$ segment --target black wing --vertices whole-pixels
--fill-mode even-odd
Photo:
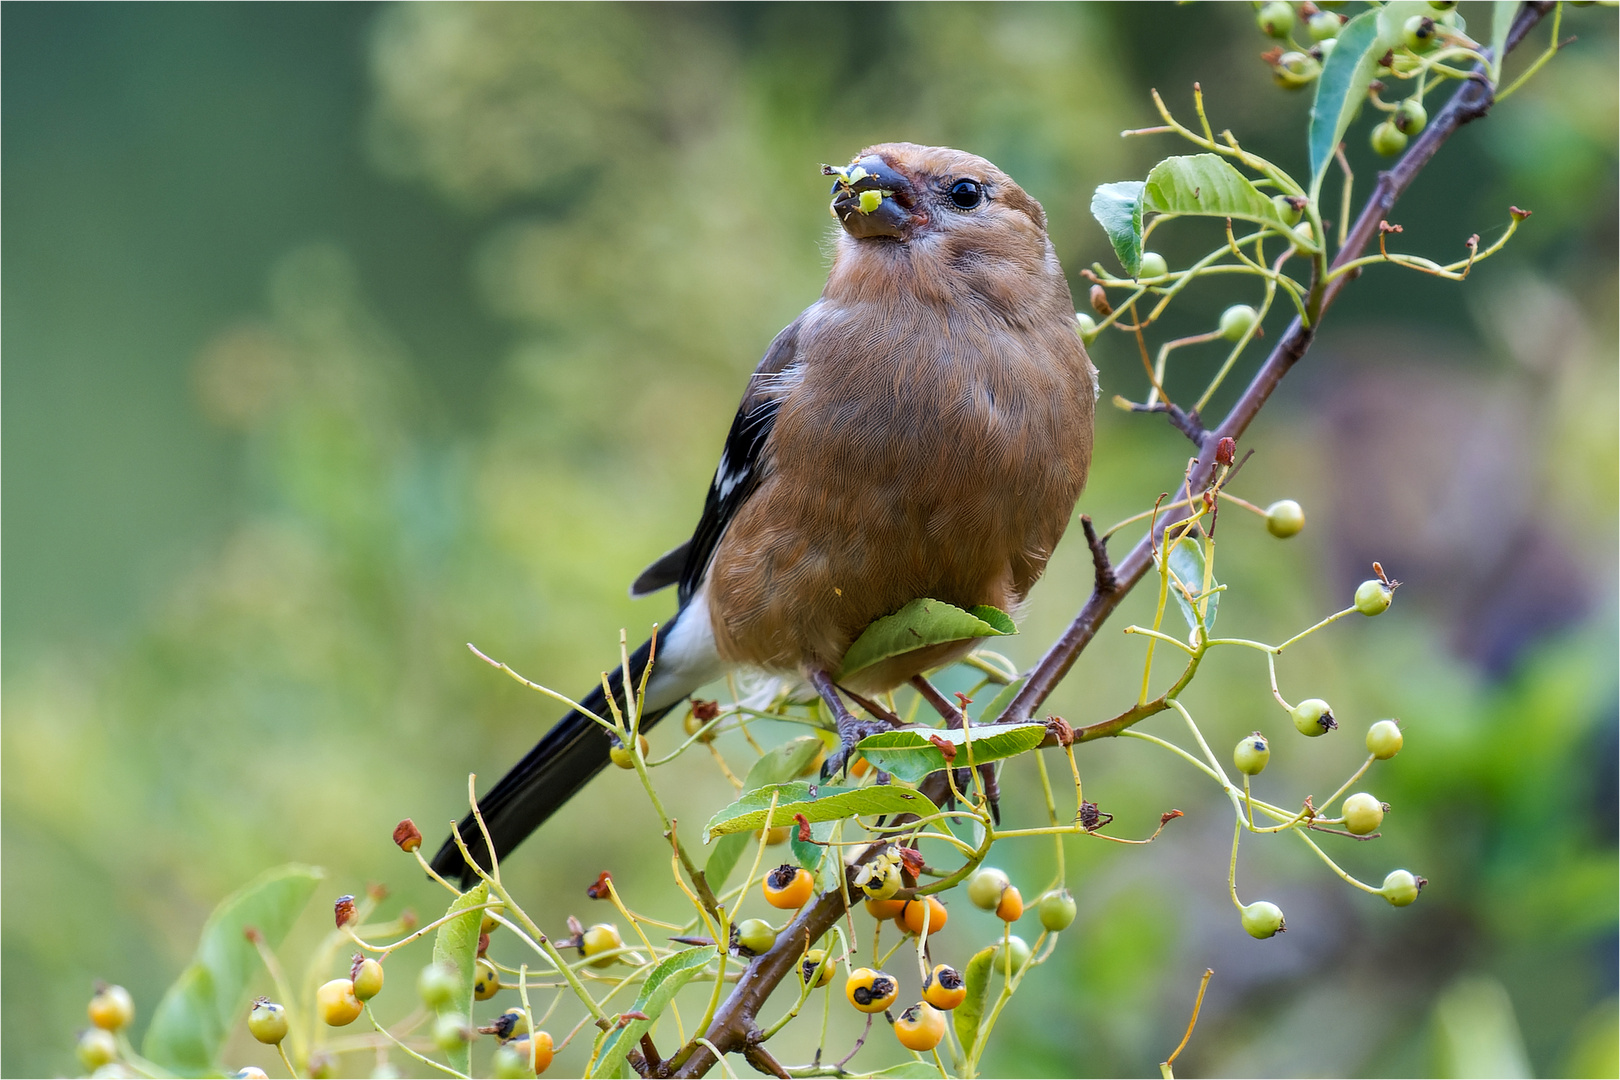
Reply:
[[[761,457],[781,402],[796,380],[796,348],[801,318],[779,333],[751,378],[729,432],[696,529],[688,541],[664,555],[643,571],[630,590],[633,596],[641,596],[678,583],[680,604],[683,608],[702,583],[710,561],[724,531],[739,508],[756,487],[767,465]]]

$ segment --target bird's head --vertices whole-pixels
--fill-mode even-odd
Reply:
[[[886,143],[865,148],[847,167],[822,166],[824,174],[834,177],[831,210],[843,229],[830,288],[861,293],[906,281],[913,292],[934,288],[989,293],[1011,304],[1015,290],[1029,290],[1033,278],[1038,292],[1054,292],[1061,283],[1065,304],[1068,290],[1046,234],[1046,219],[1042,207],[999,168],[983,158],[959,150],[906,143]]]

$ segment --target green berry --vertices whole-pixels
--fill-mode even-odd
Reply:
[[[1293,228],[1294,240],[1290,242],[1293,252],[1300,255],[1308,254],[1315,245],[1314,235],[1311,223],[1307,221],[1302,221]]]
[[[437,1010],[450,1003],[457,990],[458,979],[455,971],[443,964],[435,963],[423,968],[418,977],[417,989],[423,1003],[431,1010]]]
[[[1392,591],[1388,585],[1378,579],[1370,579],[1363,582],[1357,589],[1354,596],[1354,606],[1357,611],[1369,617],[1379,615],[1388,609],[1392,601]]]
[[[231,1074],[234,1080],[268,1080],[268,1074],[263,1070],[255,1066],[246,1066]]]
[[[1242,908],[1242,926],[1255,939],[1266,939],[1286,930],[1285,920],[1282,911],[1274,904],[1267,901],[1256,901]]]
[[[278,1045],[287,1035],[289,1027],[285,1009],[282,1005],[260,998],[255,1001],[249,1015],[248,1026],[250,1033],[258,1041],[267,1045]]]
[[[1077,311],[1076,316],[1078,328],[1083,341],[1089,344],[1095,337],[1098,331],[1096,322],[1090,315]]]
[[[1046,893],[1038,902],[1038,915],[1043,928],[1050,932],[1060,932],[1067,929],[1075,920],[1077,913],[1077,904],[1072,894],[1065,888]]]
[[[1320,75],[1321,68],[1316,59],[1307,53],[1298,51],[1287,51],[1277,58],[1273,65],[1274,82],[1286,89],[1297,89],[1309,84]]]
[[[1344,24],[1339,15],[1324,11],[1318,11],[1307,19],[1307,32],[1312,39],[1319,42],[1336,38]]]
[[[1414,52],[1426,52],[1436,43],[1436,23],[1432,18],[1422,15],[1414,15],[1407,19],[1403,26],[1403,43]]]
[[[745,920],[738,925],[737,945],[749,955],[760,955],[770,950],[776,941],[777,933],[764,919],[753,918]]]
[[[453,1013],[442,1013],[436,1017],[432,1034],[433,1041],[445,1054],[456,1051],[472,1040],[472,1033],[464,1023],[463,1018]]]
[[[1380,893],[1392,906],[1403,907],[1412,904],[1418,897],[1422,889],[1427,883],[1426,879],[1416,876],[1404,869],[1397,869],[1387,874]]]
[[[1239,741],[1234,751],[1234,764],[1240,772],[1250,776],[1258,775],[1265,769],[1269,761],[1270,753],[1268,742],[1260,732],[1257,731]]]
[[[1401,750],[1403,743],[1403,734],[1397,722],[1391,719],[1385,719],[1377,722],[1370,727],[1366,739],[1366,745],[1369,752],[1379,760],[1386,760],[1393,757]]]
[[[999,906],[1003,892],[1011,885],[1006,873],[992,867],[982,867],[971,876],[968,885],[968,893],[970,901],[982,910],[993,911]]]
[[[1247,304],[1238,304],[1228,307],[1219,318],[1219,331],[1225,340],[1235,342],[1243,338],[1253,326],[1257,318],[1257,311]]]
[[[1031,957],[1031,950],[1027,943],[1018,935],[1009,935],[1006,940],[998,946],[992,958],[991,970],[1002,975],[1007,974],[1009,962],[1011,973],[1015,975],[1024,969]]]
[[[92,1027],[79,1034],[76,1050],[80,1060],[87,1070],[93,1071],[114,1061],[118,1055],[118,1043],[111,1031],[98,1027]]]
[[[495,1052],[492,1062],[493,1075],[500,1080],[520,1080],[534,1075],[529,1068],[529,1062],[526,1056],[521,1056],[509,1046],[502,1046]]]
[[[1260,9],[1257,16],[1257,24],[1262,33],[1274,38],[1282,39],[1288,37],[1295,25],[1296,17],[1293,6],[1283,0],[1272,0]]]
[[[1347,797],[1343,805],[1343,812],[1346,828],[1350,833],[1360,836],[1370,834],[1377,830],[1383,819],[1386,808],[1374,796],[1365,792],[1360,792]]]
[[[1320,62],[1325,63],[1335,47],[1337,46],[1337,38],[1328,38],[1317,43],[1312,52]]]
[[[376,996],[383,989],[384,973],[382,965],[376,959],[364,958],[354,965],[351,976],[354,986],[354,996],[361,1001],[368,1001]]]
[[[1266,527],[1273,536],[1280,538],[1289,538],[1298,534],[1305,527],[1305,516],[1301,507],[1296,501],[1285,499],[1273,503],[1266,509]]]
[[[1273,204],[1280,219],[1287,225],[1291,227],[1297,224],[1301,219],[1303,208],[1292,201],[1290,197],[1278,194],[1272,197]]]
[[[634,757],[629,750],[618,737],[614,735],[610,748],[610,760],[619,768],[629,770],[635,768]],[[649,746],[646,736],[638,736],[638,743],[643,761],[648,756]]]
[[[1147,251],[1142,254],[1139,267],[1138,279],[1151,279],[1161,277],[1168,273],[1168,265],[1163,256],[1155,252]]]
[[[1400,132],[1408,136],[1413,136],[1422,132],[1427,124],[1427,112],[1419,99],[1412,97],[1401,102],[1390,120]]]
[[[1391,157],[1398,155],[1407,145],[1407,136],[1391,121],[1386,120],[1373,128],[1370,137],[1370,144],[1375,152],[1382,156]]]
[[[1297,730],[1302,734],[1312,737],[1316,737],[1336,728],[1337,724],[1328,703],[1320,699],[1308,699],[1301,702],[1292,709],[1290,715]]]
[[[1429,7],[1434,10],[1442,12],[1452,11],[1457,5],[1457,0],[1429,0]]]

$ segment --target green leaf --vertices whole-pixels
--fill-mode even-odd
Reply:
[[[643,1013],[648,1019],[631,1021],[610,1031],[602,1044],[594,1067],[590,1073],[592,1077],[617,1076],[626,1063],[628,1052],[637,1047],[643,1034],[648,1032],[678,991],[717,957],[717,947],[710,945],[687,949],[664,958],[650,971],[631,1011]]]
[[[1232,218],[1252,221],[1290,234],[1289,226],[1281,219],[1271,198],[1260,191],[1234,167],[1218,155],[1207,153],[1167,158],[1156,165],[1149,174],[1142,198],[1143,210],[1148,212]]]
[[[1492,7],[1492,20],[1490,45],[1491,53],[1490,75],[1493,85],[1499,85],[1507,37],[1520,5],[1518,0],[1494,0]]]
[[[842,680],[882,660],[936,644],[1016,634],[1018,630],[1008,615],[993,606],[982,605],[966,610],[935,600],[923,598],[911,601],[894,614],[880,618],[867,627],[846,652],[838,678]]]
[[[929,1080],[940,1077],[939,1070],[931,1063],[913,1059],[873,1072],[860,1074],[870,1078],[885,1078],[885,1080]]]
[[[982,710],[977,720],[979,724],[991,724],[1004,714],[1007,708],[1028,681],[1029,676],[1025,675],[1000,688],[997,694]]]
[[[970,960],[963,974],[966,992],[965,998],[952,1013],[953,1023],[966,1060],[972,1059],[989,987],[993,957],[997,946],[989,946],[976,953]]]
[[[734,803],[715,814],[706,827],[705,836],[709,838],[764,828],[773,795],[777,798],[777,806],[771,818],[771,825],[792,825],[796,814],[802,814],[811,822],[839,820],[856,816],[910,813],[922,816],[938,813],[938,809],[926,796],[898,785],[876,785],[859,788],[816,788],[803,780],[766,787],[744,794]]]
[[[1196,595],[1203,590],[1205,566],[1203,549],[1192,537],[1184,537],[1171,549],[1169,562],[1172,572]],[[1194,605],[1172,580],[1170,591],[1175,597],[1190,630],[1198,628],[1199,621]],[[1212,634],[1220,593],[1212,592],[1204,599],[1205,607],[1203,626],[1206,634]]]
[[[1142,252],[1142,195],[1144,184],[1140,181],[1120,181],[1101,185],[1096,188],[1090,207],[1093,216],[1105,230],[1120,262],[1129,277],[1135,278],[1139,275]]]
[[[220,1072],[219,1050],[237,1022],[245,1017],[247,983],[262,963],[257,949],[244,933],[249,927],[256,929],[270,949],[278,947],[324,875],[319,868],[290,863],[261,875],[220,902],[203,927],[194,960],[165,994],[154,1013],[143,1043],[143,1056],[184,1076]]]
[[[754,790],[767,785],[783,783],[798,777],[815,758],[825,744],[813,735],[791,740],[761,756],[750,769],[744,780],[744,791]],[[732,834],[722,838],[714,847],[705,865],[704,875],[711,889],[719,890],[747,849],[753,838],[747,834]]]
[[[1365,11],[1344,25],[1318,79],[1308,127],[1309,162],[1311,171],[1310,198],[1317,199],[1327,166],[1364,101],[1375,72],[1377,61],[1388,48],[1379,44],[1377,11]]]
[[[858,750],[873,766],[907,783],[917,784],[929,774],[946,768],[945,756],[929,737],[953,743],[957,748],[954,767],[964,767],[967,763],[966,746],[969,734],[960,729],[904,728],[868,736],[856,745]],[[1039,723],[999,725],[974,725],[970,728],[974,763],[979,764],[1014,756],[1034,749],[1045,738],[1045,726]]]
[[[464,913],[442,923],[436,933],[433,952],[433,961],[455,971],[458,977],[453,995],[442,1011],[455,1014],[471,1028],[473,993],[477,947],[482,921],[481,907],[488,900],[488,883],[481,883],[459,896],[447,908],[447,916],[459,911]],[[469,1043],[446,1053],[449,1064],[462,1073],[470,1072],[471,1047]]]
[[[820,843],[800,841],[796,827],[790,838],[790,847],[799,865],[815,874],[819,871],[825,857],[826,849],[823,845],[829,840],[836,825],[834,821],[813,822],[810,829],[812,838]]]

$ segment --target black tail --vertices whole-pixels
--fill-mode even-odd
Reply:
[[[530,752],[479,800],[479,808],[494,844],[497,859],[503,859],[609,763],[612,738],[601,726],[577,711],[569,711]],[[446,840],[431,862],[434,870],[448,878],[458,878],[465,889],[478,879],[451,837]],[[473,858],[486,869],[490,868],[487,849],[476,821],[470,813],[460,824],[459,832]],[[604,690],[599,686],[579,702],[594,713],[611,720]],[[651,652],[650,641],[631,654],[629,667],[633,681],[639,682]],[[608,679],[620,709],[624,710],[623,672],[616,667]],[[639,726],[645,732],[675,706],[671,705],[644,713]]]

